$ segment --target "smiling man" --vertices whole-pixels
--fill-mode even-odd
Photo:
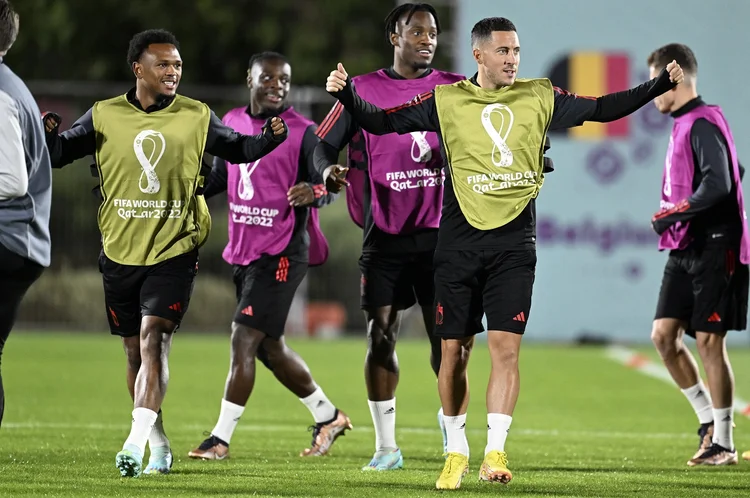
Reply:
[[[435,256],[436,335],[441,338],[442,354],[438,383],[447,436],[447,460],[435,486],[439,489],[457,489],[468,470],[469,448],[465,432],[469,392],[467,370],[474,335],[482,330],[480,319],[486,311],[488,326],[488,345],[492,366],[486,395],[488,432],[484,460],[479,473],[480,480],[505,483],[511,480],[505,446],[520,388],[518,363],[521,341],[529,316],[537,259],[535,245],[535,201],[543,184],[545,136],[549,130],[580,126],[586,121],[609,122],[628,115],[682,81],[682,70],[674,60],[659,68],[658,77],[627,91],[597,97],[580,97],[553,87],[548,79],[516,79],[521,51],[515,25],[508,19],[495,17],[482,19],[472,28],[471,41],[478,72],[469,80],[439,86],[398,107],[383,110],[355,93],[342,63],[330,74],[325,87],[365,130],[375,135],[407,134],[420,130],[437,132],[446,161],[446,183]]]
[[[58,134],[59,116],[48,114],[44,119],[52,165],[59,168],[88,155],[94,155],[98,167],[102,200],[97,217],[103,243],[99,266],[103,276],[106,311],[112,335],[121,336],[127,358],[127,382],[134,406],[131,431],[116,459],[116,465],[122,476],[136,477],[140,474],[147,440],[152,450],[146,473],[167,473],[172,465],[171,449],[163,430],[160,410],[167,388],[169,374],[168,359],[173,335],[187,310],[198,266],[198,248],[206,241],[210,228],[210,216],[201,192],[206,171],[201,168],[204,151],[238,164],[256,161],[272,151],[287,138],[287,129],[281,117],[269,118],[254,136],[243,135],[224,125],[206,104],[177,94],[183,66],[177,39],[165,30],[149,30],[136,34],[130,42],[127,61],[136,79],[136,86],[126,94],[98,102],[67,131]]]
[[[187,454],[192,458],[220,460],[228,457],[230,441],[254,387],[256,355],[286,388],[295,394],[310,411],[315,421],[311,447],[302,451],[302,456],[317,456],[326,454],[337,437],[352,427],[349,418],[335,407],[316,383],[303,359],[285,343],[283,333],[293,298],[310,265],[323,264],[326,244],[318,225],[315,209],[330,203],[334,196],[325,191],[320,174],[313,165],[313,153],[317,141],[315,124],[287,104],[291,80],[291,66],[283,55],[275,52],[263,52],[250,58],[247,81],[250,92],[250,105],[231,109],[223,119],[224,123],[241,133],[252,133],[262,128],[266,119],[281,116],[289,127],[289,138],[271,154],[253,163],[236,164],[216,158],[205,192],[207,198],[226,191],[229,205],[229,240],[222,257],[233,266],[237,300],[237,308],[232,322],[230,366],[218,420],[209,437]]]

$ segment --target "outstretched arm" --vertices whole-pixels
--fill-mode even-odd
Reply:
[[[75,122],[70,129],[60,134],[58,132],[61,121],[60,116],[54,113],[45,113],[42,117],[45,129],[45,139],[50,155],[52,168],[61,168],[79,159],[96,153],[96,136],[93,123],[92,109],[90,109]]]
[[[404,134],[416,131],[439,131],[439,122],[435,105],[434,92],[430,91],[417,96],[407,103],[387,109],[382,109],[362,99],[352,87],[351,80],[340,62],[337,70],[332,71],[327,80],[326,90],[339,101],[365,131],[377,135],[392,133]]]
[[[554,110],[550,126],[550,130],[569,128],[582,125],[585,121],[604,122],[614,121],[633,113],[655,98],[670,90],[683,79],[682,69],[676,62],[672,62],[655,78],[634,88],[624,91],[605,95],[597,98],[579,96],[556,87],[554,89]]]
[[[261,158],[272,151],[287,138],[288,130],[282,119],[278,117],[269,118],[264,125],[260,134],[250,136],[239,133],[227,126],[211,111],[211,115],[206,140],[205,151],[212,155],[220,157],[233,164],[238,164],[252,162]]]

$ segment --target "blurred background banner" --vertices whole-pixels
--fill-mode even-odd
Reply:
[[[661,115],[651,102],[632,116],[608,124],[588,123],[581,127],[550,135],[551,147],[548,154],[554,161],[557,171],[547,176],[537,204],[538,267],[527,339],[567,341],[583,335],[605,336],[624,341],[648,342],[666,255],[656,250],[657,237],[650,227],[651,216],[658,210],[664,160],[672,124],[672,117]],[[501,2],[491,0],[466,0],[458,2],[455,51],[458,72],[470,75],[477,70],[471,55],[470,32],[474,24],[483,17],[504,16],[515,22],[521,45],[520,77],[549,77],[553,84],[574,93],[597,96],[627,89],[648,80],[647,58],[654,49],[671,42],[685,43],[695,52],[699,66],[698,91],[706,101],[723,107],[737,143],[740,160],[750,164],[749,123],[750,93],[746,89],[750,70],[737,58],[738,51],[750,42],[744,22],[750,18],[750,1],[728,0],[713,5],[699,0],[633,0],[626,2],[603,2],[596,0]],[[746,334],[730,334],[730,338],[747,343]]]
[[[180,93],[207,102],[220,118],[230,109],[249,103],[245,82],[248,59],[255,53],[270,49],[287,55],[292,65],[291,105],[320,124],[334,102],[324,89],[325,78],[340,60],[353,76],[391,65],[393,52],[384,35],[383,19],[398,2],[392,0],[350,1],[247,0],[190,2],[133,0],[124,4],[113,0],[24,0],[15,4],[21,16],[21,33],[5,61],[28,83],[42,110],[61,113],[65,130],[96,101],[126,92],[135,82],[125,59],[131,35],[154,26],[172,30],[180,41],[184,70]],[[659,253],[648,221],[658,207],[662,166],[672,120],[649,105],[631,117],[607,125],[593,124],[550,137],[556,171],[548,176],[538,202],[539,265],[527,340],[568,341],[587,334],[641,342],[647,341],[666,254]],[[599,94],[626,89],[647,80],[646,56],[657,47],[673,41],[687,43],[697,54],[700,69],[699,90],[707,102],[722,105],[733,129],[741,159],[748,155],[750,94],[744,90],[750,74],[742,55],[749,40],[745,24],[750,17],[750,1],[722,0],[721,8],[696,0],[605,2],[593,0],[501,2],[494,0],[438,0],[431,3],[437,8],[443,29],[433,66],[471,76],[475,71],[469,37],[473,23],[486,16],[506,16],[517,25],[522,47],[520,77],[550,77],[554,84],[582,94]],[[97,182],[88,168],[94,161],[89,157],[54,173],[52,230],[53,265],[30,291],[21,313],[23,328],[107,332],[101,280],[97,265],[100,244],[96,220],[98,202],[90,192]],[[350,220],[343,197],[319,213],[331,250],[327,264],[311,269],[297,296],[287,327],[289,335],[335,336],[347,333],[364,337],[364,321],[359,306],[359,260],[362,232]],[[222,195],[209,201],[214,223],[209,242],[201,250],[199,279],[182,329],[204,333],[227,333],[235,305],[231,269],[220,257],[227,239],[226,198]],[[404,317],[403,336],[424,337],[421,313],[414,309]],[[746,342],[746,334],[734,334],[731,338]]]

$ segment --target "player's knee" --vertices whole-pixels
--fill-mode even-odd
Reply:
[[[168,354],[175,325],[170,321],[165,319],[154,317],[146,317],[142,326],[140,336],[140,355],[142,359],[149,358],[165,358]]]
[[[395,339],[396,323],[396,316],[391,317],[387,309],[381,308],[373,311],[366,311],[366,319],[368,327],[368,334],[376,339]]]
[[[397,328],[394,320],[387,313],[382,310],[378,310],[374,313],[367,313],[367,329],[368,339],[371,349],[391,349],[395,348],[395,343],[397,339]]]
[[[471,349],[473,343],[465,340],[444,339],[441,342],[441,366],[446,363],[455,365],[456,364],[467,364]]]
[[[256,353],[256,359],[260,361],[267,369],[273,371],[273,367],[272,360],[269,356],[269,354],[262,343],[260,344]]]
[[[672,326],[660,320],[656,320],[653,325],[651,335],[652,342],[663,358],[675,355],[681,346],[681,339],[677,330]]]
[[[278,340],[268,337],[266,337],[259,346],[255,357],[262,362],[269,370],[273,370],[275,365],[281,362],[286,352],[286,348],[283,340]]]
[[[725,344],[724,343],[725,334],[717,333],[702,333],[700,332],[696,334],[696,343],[699,353],[703,359],[722,358],[724,357]]]
[[[504,367],[509,368],[517,368],[519,360],[519,351],[514,348],[503,348],[491,352],[491,359],[493,363],[493,368],[497,367],[502,368]]]
[[[232,325],[231,344],[233,356],[248,357],[255,357],[265,336],[262,332],[233,321]]]

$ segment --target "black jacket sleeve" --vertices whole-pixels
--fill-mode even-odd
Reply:
[[[61,168],[79,159],[96,153],[96,137],[93,122],[92,108],[90,109],[74,123],[70,129],[58,135],[57,130],[50,132],[45,132],[45,140],[49,150],[51,162],[53,168]]]
[[[410,101],[404,104],[387,109],[382,109],[362,99],[352,87],[351,78],[347,78],[347,83],[341,91],[329,93],[336,98],[364,130],[375,135],[382,135],[390,133],[406,134],[415,131],[439,131],[439,120],[433,91],[426,92],[416,96]]]
[[[226,161],[216,155],[213,160],[213,167],[207,180],[203,195],[207,199],[226,191],[227,189],[228,174]]]
[[[315,169],[321,176],[327,167],[338,163],[338,159],[340,150],[326,142],[325,140],[319,140],[315,147],[313,154],[313,160]]]
[[[732,191],[732,179],[731,172],[732,168],[726,142],[720,129],[705,119],[698,119],[693,124],[691,131],[691,145],[701,176],[700,184],[691,197],[678,203],[672,208],[659,211],[652,219],[652,224],[656,232],[660,234],[677,222],[686,222],[720,202]]]
[[[310,125],[305,131],[301,148],[299,164],[300,170],[300,177],[312,188],[316,198],[310,206],[311,207],[319,208],[331,203],[336,199],[336,195],[327,192],[322,175],[316,168],[314,157],[319,140],[316,134],[316,125]]]
[[[250,136],[239,133],[227,126],[211,111],[211,115],[207,134],[205,151],[235,164],[252,162],[261,158],[272,151],[285,140],[288,134],[288,128],[284,123],[284,134],[275,136],[270,126],[270,117],[266,122],[260,134]]]
[[[673,88],[675,84],[670,81],[669,74],[665,68],[657,77],[632,89],[605,95],[598,98],[578,96],[556,87],[554,89],[554,110],[550,126],[550,130],[570,128],[582,125],[585,121],[604,122],[614,121],[633,113],[655,98]]]
[[[330,166],[338,163],[339,154],[349,143],[354,135],[359,131],[359,127],[347,110],[343,108],[342,104],[337,101],[317,129],[316,134],[319,139],[316,144],[313,155],[314,168],[322,175],[325,169]]]

